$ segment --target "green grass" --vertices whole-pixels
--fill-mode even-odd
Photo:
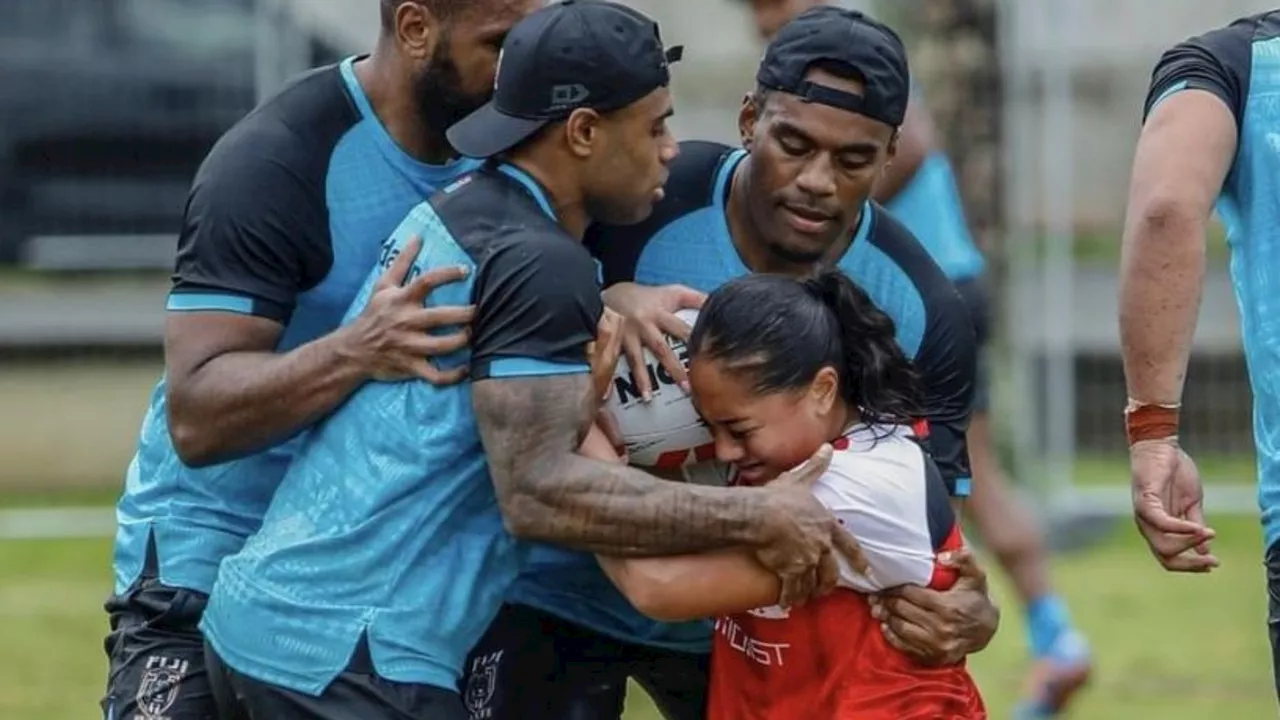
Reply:
[[[1132,530],[1123,522],[1115,535],[1086,552],[1055,561],[1056,582],[1070,602],[1075,617],[1094,643],[1098,662],[1097,679],[1072,717],[1094,720],[1198,720],[1207,716],[1244,720],[1276,717],[1264,620],[1265,596],[1259,564],[1261,542],[1255,520],[1232,518],[1216,524],[1220,534],[1216,550],[1225,564],[1208,577],[1178,577],[1160,572]],[[109,587],[109,543],[104,540],[0,542],[0,627],[5,627],[0,653],[0,717],[66,720],[97,716],[95,709],[105,675],[101,644],[106,622],[100,608]],[[971,662],[995,718],[1005,717],[1019,685],[1025,660],[1020,613],[1001,580],[995,585],[1005,611],[1002,629],[992,647]],[[656,720],[656,713],[639,692],[634,694],[626,720]]]

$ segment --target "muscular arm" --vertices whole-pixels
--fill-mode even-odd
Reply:
[[[473,390],[473,405],[501,509],[511,533],[526,539],[559,543],[590,552],[618,556],[675,555],[742,545],[761,545],[769,511],[766,494],[750,488],[717,488],[660,480],[633,468],[584,457],[576,453],[595,416],[596,401],[588,374],[476,380]]]
[[[353,351],[348,332],[341,330],[284,353],[275,353],[283,325],[270,319],[224,312],[170,312],[166,320],[165,337],[167,403],[171,436],[180,458],[189,465],[201,466],[270,446],[318,420],[340,404],[367,376]]]
[[[1153,110],[1142,131],[1135,155],[1122,247],[1120,286],[1120,332],[1128,396],[1145,404],[1176,404],[1181,396],[1201,296],[1205,267],[1205,232],[1214,201],[1223,184],[1236,150],[1237,132],[1233,113],[1220,98],[1204,90],[1185,90],[1168,97]]]
[[[873,189],[873,198],[882,204],[888,203],[909,183],[928,155],[934,148],[935,136],[931,118],[920,100],[913,97],[908,104],[907,112],[899,133],[896,151],[893,159]]]

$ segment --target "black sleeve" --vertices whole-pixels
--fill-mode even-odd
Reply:
[[[318,283],[328,271],[332,257],[324,192],[309,166],[326,159],[295,160],[282,148],[264,152],[255,143],[241,142],[215,148],[198,173],[189,196],[179,240],[172,292],[167,306],[171,310],[221,310],[256,315],[285,323],[292,313],[297,295]]]
[[[588,343],[594,340],[603,309],[595,262],[585,248],[568,237],[537,231],[506,239],[484,259],[478,271],[474,293],[476,312],[473,322],[471,379],[579,373],[589,371]]]
[[[1249,88],[1252,59],[1252,41],[1260,17],[1253,17],[1240,20],[1230,25],[1180,43],[1164,53],[1155,67],[1144,107],[1144,120],[1159,102],[1176,92],[1186,89],[1197,89],[1211,92],[1222,100],[1234,114],[1238,125],[1242,120]]]
[[[927,428],[926,446],[953,496],[968,496],[971,476],[966,438],[973,402],[977,364],[977,345],[973,325],[967,309],[954,287],[948,282],[933,291],[926,301],[930,315],[922,343],[914,361],[924,387]]]

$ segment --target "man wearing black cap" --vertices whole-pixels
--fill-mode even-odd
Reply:
[[[987,549],[1004,569],[1024,607],[1026,637],[1032,661],[1018,718],[1048,717],[1060,713],[1090,677],[1092,665],[1088,643],[1074,625],[1064,598],[1055,591],[1051,578],[1050,555],[1034,514],[1020,501],[999,456],[991,404],[991,360],[988,347],[991,340],[992,318],[985,274],[986,263],[973,238],[950,160],[936,142],[936,128],[918,92],[908,104],[894,159],[873,190],[873,196],[919,240],[961,294],[973,319],[978,346],[978,364],[971,421],[966,436],[971,461],[973,489],[965,511]],[[750,7],[758,31],[767,41],[790,19],[813,7],[832,3],[827,0],[744,0]]]
[[[592,368],[610,373],[617,351],[615,328],[603,310],[595,263],[579,240],[590,221],[635,222],[645,219],[658,199],[677,146],[665,126],[671,111],[667,65],[677,54],[663,49],[656,24],[641,14],[612,3],[578,0],[549,6],[518,23],[504,41],[494,100],[451,129],[448,141],[463,154],[501,156],[415,208],[384,244],[382,266],[394,264],[415,236],[423,238],[410,277],[444,265],[464,265],[468,279],[440,289],[431,302],[476,306],[469,349],[438,359],[443,369],[467,368],[469,383],[444,387],[420,381],[368,383],[313,432],[290,466],[257,533],[222,563],[202,624],[219,709],[224,718],[310,718],[316,720],[399,718],[463,718],[486,699],[486,685],[469,686],[465,704],[457,689],[466,654],[494,616],[524,557],[523,538],[618,555],[679,553],[742,544],[753,546],[802,598],[818,589],[817,571],[836,546],[856,556],[831,517],[807,488],[830,454],[771,490],[699,488],[660,481],[634,469],[587,460],[574,452],[594,420],[601,392]],[[382,267],[375,268],[348,315],[359,314]]]
[[[745,102],[739,118],[744,150],[705,142],[686,142],[672,166],[665,198],[645,222],[631,226],[594,226],[586,242],[601,261],[610,306],[630,318],[653,308],[653,298],[675,284],[706,293],[731,279],[754,271],[802,275],[821,265],[837,265],[859,282],[896,323],[900,343],[914,359],[926,387],[928,445],[948,481],[960,491],[968,478],[965,432],[972,396],[975,356],[973,327],[954,287],[911,234],[868,197],[895,151],[910,92],[905,50],[894,31],[858,13],[824,6],[806,12],[777,34],[759,68],[757,89]],[[710,630],[707,623],[664,624],[642,617],[614,588],[588,555],[535,556],[509,594],[508,603],[472,655],[469,682],[489,688],[495,672],[498,697],[559,698],[561,712],[547,717],[618,718],[628,675],[635,677],[669,718],[697,718],[703,712]],[[956,561],[962,579],[946,593],[911,587],[886,603],[890,640],[913,655],[932,662],[955,661],[984,647],[994,633],[999,615],[987,595],[985,575],[966,551]],[[493,713],[494,719],[522,717],[514,711]]]

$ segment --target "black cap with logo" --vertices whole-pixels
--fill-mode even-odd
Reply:
[[[447,130],[447,137],[453,148],[466,157],[483,158],[507,151],[550,123],[567,118],[575,109],[588,108],[603,112],[620,109],[669,84],[669,65],[681,59],[682,47],[664,49],[656,22],[629,7],[602,0],[565,0],[540,9],[514,26],[504,40],[496,76],[494,99]]]
[[[831,6],[819,6],[802,13],[780,29],[768,46],[757,73],[757,81],[761,86],[799,96],[809,101],[843,109],[895,126],[903,122],[910,93],[910,79],[905,49],[899,36],[891,29],[859,12]],[[813,64],[830,61],[848,66],[861,75],[864,86],[862,94],[849,93],[807,81],[805,77]]]

